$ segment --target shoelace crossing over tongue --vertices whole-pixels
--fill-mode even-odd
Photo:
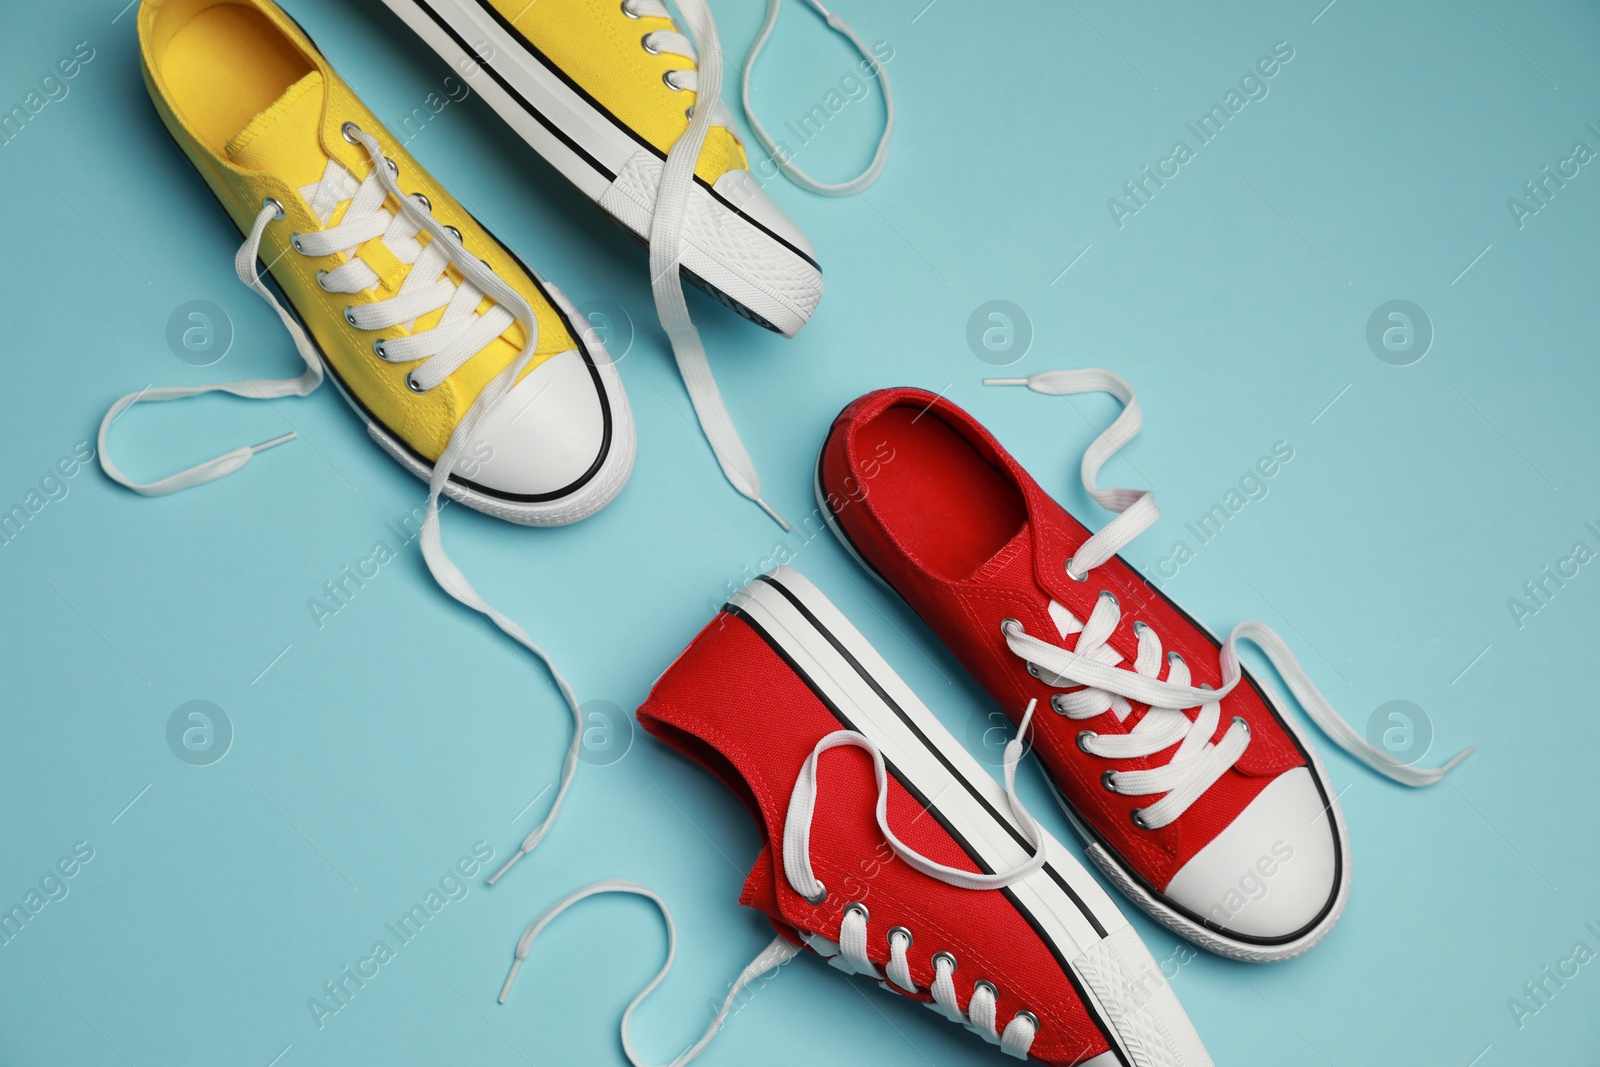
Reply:
[[[1394,781],[1411,786],[1433,785],[1474,750],[1466,748],[1437,770],[1399,763],[1348,725],[1317,688],[1279,635],[1261,622],[1247,621],[1236,626],[1220,649],[1222,685],[1214,690],[1191,686],[1187,667],[1169,658],[1167,680],[1160,680],[1160,640],[1152,630],[1140,634],[1140,654],[1133,665],[1107,663],[1095,654],[1122,616],[1115,600],[1103,593],[1089,619],[1078,621],[1077,651],[1027,633],[1012,619],[1003,628],[1010,651],[1057,682],[1088,687],[1052,701],[1064,715],[1085,720],[1116,707],[1115,697],[1146,704],[1152,709],[1132,732],[1080,741],[1088,751],[1112,760],[1151,755],[1182,742],[1164,767],[1134,772],[1116,772],[1116,791],[1134,795],[1166,794],[1160,801],[1134,813],[1141,826],[1151,830],[1175,820],[1239,758],[1248,742],[1248,730],[1238,721],[1215,745],[1209,740],[1220,720],[1219,704],[1243,677],[1236,646],[1243,640],[1255,644],[1278,671],[1307,714],[1326,735],[1353,757]],[[1109,560],[1160,517],[1151,491],[1100,487],[1096,479],[1103,464],[1137,434],[1143,423],[1135,392],[1127,381],[1104,369],[1041,372],[1026,378],[986,378],[985,385],[1022,385],[1049,396],[1104,392],[1119,398],[1125,409],[1085,452],[1080,474],[1087,493],[1117,517],[1079,546],[1073,559],[1066,562],[1068,576],[1086,581],[1093,569]],[[1202,710],[1191,726],[1181,710],[1197,707]]]
[[[366,229],[338,242],[317,233],[303,235],[306,254],[347,253],[349,262],[324,274],[324,284],[330,291],[369,296],[383,307],[357,307],[356,318],[361,327],[384,330],[383,358],[412,365],[410,380],[419,388],[432,389],[453,375],[460,394],[471,397],[520,353],[520,332],[512,315],[454,272],[446,247],[427,248],[418,238],[418,228],[395,213],[375,176],[362,181],[327,156],[317,136],[322,120],[324,89],[321,73],[313,71],[252,120],[225,148],[238,165],[275,172],[298,186],[298,192],[326,228]],[[390,336],[398,326],[403,336]]]

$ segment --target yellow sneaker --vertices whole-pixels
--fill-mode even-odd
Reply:
[[[270,0],[143,0],[138,25],[145,80],[161,119],[247,238],[234,263],[240,279],[275,309],[307,366],[300,377],[145,390],[119,399],[101,422],[98,458],[109,477],[144,495],[160,496],[215,480],[240,469],[258,452],[295,436],[237,449],[154,483],[138,483],[119,470],[105,447],[111,423],[132,405],[222,391],[251,399],[309,394],[330,373],[382,448],[430,487],[418,540],[429,571],[447,594],[485,617],[545,665],[574,724],[553,799],[542,822],[525,838],[511,862],[533,850],[557,819],[580,763],[583,721],[575,691],[524,628],[485,601],[442,547],[440,494],[497,517],[528,525],[557,525],[582,519],[614,499],[630,473],[635,453],[634,427],[619,379],[603,347],[573,327],[576,309],[497,241],[418,165],[343,83],[297,25]],[[269,263],[270,279],[258,273],[258,259]]]
[[[461,503],[512,522],[537,526],[573,522],[597,511],[617,495],[633,468],[635,430],[620,380],[606,352],[561,294],[518,260],[426,173],[343,82],[297,25],[270,0],[144,0],[138,22],[144,77],[162,121],[247,238],[236,260],[239,277],[278,311],[307,364],[296,379],[148,390],[119,400],[101,426],[101,455],[111,422],[134,403],[221,390],[249,398],[308,394],[327,371],[380,446],[405,468],[427,482],[441,463],[451,474],[439,489]],[[148,496],[168,493],[230,474],[274,442],[235,451],[155,483],[135,483],[107,460],[111,476]],[[269,265],[272,283],[258,273],[257,258]]]
[[[530,145],[641,242],[649,239],[665,156],[690,127],[689,115],[702,87],[694,43],[680,31],[661,0],[385,0],[388,6],[458,71],[475,75],[473,86]],[[682,276],[745,317],[790,337],[804,327],[822,297],[823,285],[814,247],[753,178],[726,109],[714,98],[712,124],[696,162],[682,229]]]

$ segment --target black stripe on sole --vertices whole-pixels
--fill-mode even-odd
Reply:
[[[1013,826],[998,813],[949,762],[856,659],[787,588],[765,574],[757,579],[780,592],[855,669],[859,675],[969,793],[1024,846],[1028,845]],[[1103,1017],[1068,960],[1040,922],[1009,887],[1001,887],[1000,891],[1046,946],[1079,997],[1085,1011],[1124,1067],[1130,1067],[1110,1023]],[[761,623],[740,608],[729,604],[722,609],[748,625],[796,675],[846,729],[864,733]],[[992,874],[994,869],[976,854],[976,849],[886,756],[886,771],[936,820],[982,872]],[[1070,898],[1102,940],[1107,935],[1104,927],[1048,861],[1042,868]]]

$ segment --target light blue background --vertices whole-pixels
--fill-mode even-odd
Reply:
[[[1600,963],[1590,964],[1519,1030],[1506,1001],[1600,925],[1593,676],[1600,568],[1588,566],[1519,630],[1506,603],[1600,520],[1595,399],[1600,165],[1590,164],[1519,230],[1506,201],[1600,122],[1600,16],[1589,3],[1462,0],[1154,3],[840,0],[865,39],[889,41],[900,120],[888,173],[865,197],[828,202],[777,182],[772,192],[819,246],[830,290],[814,322],[791,343],[690,297],[722,384],[775,505],[796,521],[809,513],[812,456],[833,413],[870,387],[916,383],[966,404],[1088,524],[1106,521],[1076,484],[1076,457],[1115,406],[985,389],[964,332],[972,310],[997,297],[1025,308],[1036,336],[1016,372],[1089,365],[1114,368],[1138,387],[1149,425],[1103,481],[1156,487],[1166,516],[1128,555],[1147,570],[1279,440],[1296,458],[1165,587],[1216,630],[1256,616],[1281,629],[1357,728],[1386,700],[1415,701],[1438,733],[1428,763],[1471,743],[1480,751],[1441,787],[1407,792],[1321,746],[1350,823],[1356,884],[1344,922],[1308,958],[1267,968],[1197,957],[1172,982],[1218,1063],[1593,1064],[1600,1038]],[[96,856],[0,955],[0,1064],[621,1063],[616,1016],[661,961],[663,930],[643,901],[592,901],[548,931],[506,1008],[493,1003],[522,925],[569,889],[606,875],[646,881],[673,902],[683,940],[677,970],[638,1015],[641,1048],[663,1062],[701,1031],[711,1000],[771,934],[735,901],[758,840],[745,812],[711,779],[642,735],[613,766],[584,766],[558,828],[503,884],[471,887],[319,1031],[305,1003],[480,840],[503,859],[542,814],[570,725],[546,676],[433,586],[413,544],[319,631],[306,602],[422,500],[422,487],[374,448],[333,391],[269,406],[217,398],[136,411],[117,426],[118,455],[141,476],[295,428],[303,435],[225,482],[161,501],[140,500],[88,469],[1,551],[0,902],[8,909],[78,840]],[[133,15],[117,0],[17,4],[0,36],[0,103],[9,108],[79,40],[97,56],[0,156],[0,310],[8,403],[0,429],[0,511],[20,501],[120,395],[144,386],[293,373],[291,344],[231,271],[238,236],[160,127],[138,78]],[[547,643],[584,698],[632,708],[730,588],[782,554],[821,584],[963,739],[981,732],[985,701],[924,630],[825,538],[786,537],[727,488],[696,429],[652,312],[644,257],[475,100],[449,106],[410,148],[510,244],[578,301],[611,300],[631,312],[638,336],[622,363],[642,441],[635,478],[612,508],[573,529],[523,530],[454,508],[445,536],[477,586]],[[935,1016],[808,960],[786,968],[725,1028],[705,1063],[996,1063],[998,1053]],[[378,115],[395,127],[449,72],[374,0],[286,2]],[[1296,52],[1269,88],[1120,230],[1105,204],[1280,39]],[[794,3],[759,73],[759,104],[774,127],[817,103],[853,62],[849,49]],[[224,306],[239,336],[221,364],[194,369],[167,350],[167,317],[193,298]],[[1368,314],[1391,298],[1416,301],[1437,329],[1427,358],[1406,368],[1380,362],[1364,340]],[[223,706],[237,733],[223,761],[196,769],[168,751],[167,717],[192,698]],[[843,177],[865,160],[880,114],[875,100],[851,105],[798,158],[822,177]],[[716,2],[723,38],[736,57],[754,35],[760,4]],[[1069,835],[1031,769],[1024,793],[1058,837]],[[1134,915],[1158,959],[1177,947],[1170,933]]]

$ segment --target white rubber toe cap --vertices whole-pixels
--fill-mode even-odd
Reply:
[[[1220,834],[1191,859],[1171,881],[1164,895],[1173,903],[1220,926],[1229,934],[1271,940],[1303,935],[1320,921],[1337,895],[1343,871],[1331,821],[1310,769],[1301,767],[1279,776]]]
[[[576,350],[551,357],[524,377],[484,418],[453,472],[493,493],[516,498],[551,498],[573,492],[601,466],[608,443],[606,405],[589,365]]]
[[[759,224],[786,241],[812,260],[816,260],[815,250],[801,230],[776,204],[748,171],[736,168],[726,171],[712,187],[731,204]]]

